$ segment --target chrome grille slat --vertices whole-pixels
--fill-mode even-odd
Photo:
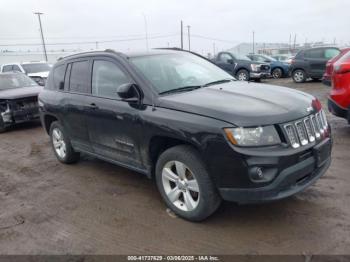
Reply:
[[[304,123],[308,137],[310,143],[311,142],[315,141],[315,135],[314,131],[312,127],[311,119],[308,117],[304,119]]]
[[[297,134],[299,138],[301,145],[305,145],[308,144],[308,139],[306,133],[304,129],[304,126],[302,121],[299,121],[295,122],[295,123]]]
[[[325,114],[323,110],[302,119],[299,119],[290,123],[285,124],[283,127],[287,136],[288,141],[293,148],[297,148],[308,144],[320,139],[326,131],[328,126],[327,120]]]

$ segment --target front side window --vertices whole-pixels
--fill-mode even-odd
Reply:
[[[232,58],[231,55],[230,55],[226,53],[222,53],[220,56],[220,59],[219,60],[225,63],[229,63],[230,59],[232,62]]]
[[[19,66],[17,65],[13,65],[13,66],[12,70],[18,72],[22,72]]]
[[[118,98],[117,89],[120,85],[131,82],[130,81],[124,72],[115,64],[109,61],[99,60],[95,60],[93,64],[92,85],[92,94],[96,96],[111,98]]]
[[[131,61],[136,67],[152,84],[158,93],[166,92],[188,86],[201,86],[211,82],[227,79],[232,79],[232,76],[210,62],[204,59],[194,55],[185,53],[173,53],[169,54],[149,55],[144,56],[130,58]]]
[[[72,65],[70,79],[70,86],[69,90],[72,92],[79,93],[90,93],[89,90],[89,61],[80,61],[78,62],[73,62]]]
[[[341,52],[337,49],[331,48],[329,48],[325,50],[325,58],[327,59],[331,59],[339,54]]]

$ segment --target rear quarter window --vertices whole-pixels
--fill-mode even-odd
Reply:
[[[13,70],[13,65],[5,65],[7,66],[3,66],[2,71],[3,72],[9,72]]]
[[[64,87],[64,82],[66,67],[65,63],[64,65],[60,65],[54,68],[53,73],[53,75],[54,89],[58,90],[61,89],[61,91]]]

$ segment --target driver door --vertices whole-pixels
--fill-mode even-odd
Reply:
[[[139,109],[132,107],[130,103],[124,101],[117,95],[117,88],[123,84],[133,82],[131,78],[116,61],[112,59],[102,58],[97,58],[93,60],[92,68],[91,91],[91,96],[87,97],[87,123],[90,142],[94,153],[107,159],[138,168],[141,168],[141,161],[139,147],[139,134],[142,133],[140,124]]]
[[[224,52],[222,52],[219,56],[218,58],[217,65],[232,75],[233,75],[235,66],[234,59],[232,55],[228,53]]]

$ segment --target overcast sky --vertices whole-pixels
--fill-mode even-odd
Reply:
[[[44,32],[48,44],[74,42],[88,42],[118,40],[124,40],[97,44],[99,48],[114,48],[122,51],[130,49],[146,49],[145,32],[145,17],[147,22],[150,47],[168,46],[180,46],[180,20],[184,21],[185,37],[184,42],[187,49],[187,25],[191,25],[191,45],[194,50],[204,53],[212,51],[214,41],[218,50],[229,48],[240,42],[249,42],[252,38],[252,31],[255,31],[256,42],[283,42],[288,43],[290,34],[297,34],[297,43],[316,41],[334,42],[334,37],[338,43],[350,43],[350,20],[349,15],[350,1],[346,0],[237,0],[144,0],[125,0],[121,1],[95,0],[62,0],[58,1],[46,0],[1,0],[0,9],[0,49],[8,49],[12,50],[27,49],[38,50],[41,46],[19,46],[5,47],[1,45],[12,44],[40,43],[38,21],[32,12],[39,11],[46,13],[42,17]],[[96,44],[76,44],[59,46],[49,45],[48,50],[62,48],[77,48],[86,49],[95,48]],[[213,38],[206,39],[198,37]]]

